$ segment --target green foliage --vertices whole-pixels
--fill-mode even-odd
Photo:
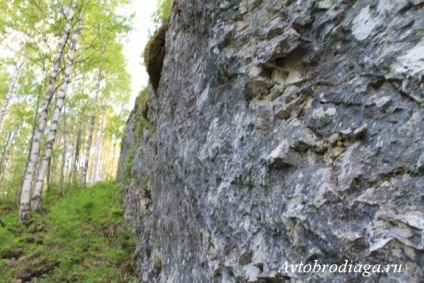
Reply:
[[[0,65],[1,69],[0,70],[0,81],[1,81],[4,83],[0,84],[0,106],[3,102],[9,87],[11,79],[10,80],[10,75],[6,72],[4,71],[4,67]]]
[[[153,21],[156,25],[160,25],[167,21],[170,18],[172,11],[173,0],[159,0],[157,6],[156,10],[152,16]]]
[[[128,151],[125,157],[124,164],[124,171],[127,176],[131,176],[131,169],[133,165],[134,160],[137,148],[135,147],[137,146],[132,146]]]
[[[0,108],[11,83],[15,68],[23,53],[25,58],[18,82],[6,111],[0,138],[0,197],[15,202],[18,198],[27,162],[36,114],[40,112],[54,60],[57,56],[59,39],[62,35],[71,4],[75,1],[78,10],[83,6],[83,17],[78,44],[78,49],[73,64],[65,107],[62,111],[49,169],[50,178],[46,183],[50,188],[59,187],[60,181],[77,183],[84,163],[84,153],[89,133],[88,123],[93,106],[93,95],[96,91],[97,75],[102,67],[102,78],[96,112],[94,133],[106,159],[98,161],[100,157],[93,154],[89,161],[89,172],[94,164],[99,163],[100,173],[93,180],[103,179],[110,180],[115,178],[119,152],[117,146],[123,137],[125,125],[128,114],[128,101],[131,95],[131,79],[126,70],[126,59],[124,55],[123,39],[131,28],[131,16],[125,7],[131,0],[98,0],[82,1],[60,0],[51,1],[42,0],[38,1],[1,1],[0,11],[3,16],[0,20],[0,49],[11,51],[0,55]],[[62,58],[60,72],[55,86],[56,94],[59,87],[63,82],[63,70],[64,58]],[[71,35],[76,31],[78,11],[73,20]],[[48,120],[52,117],[52,106],[56,101],[55,97],[51,102]],[[47,131],[41,140],[40,148],[44,149]],[[65,58],[70,46],[69,41],[63,50]],[[61,173],[62,155],[67,164]]]
[[[12,209],[9,203],[0,203],[0,218],[6,227],[0,227],[0,282],[13,282],[19,279],[31,277],[38,277],[35,282],[132,282],[136,280],[136,275],[132,255],[135,249],[136,241],[135,235],[124,228],[123,209],[121,202],[121,194],[119,185],[111,183],[99,183],[91,187],[74,188],[66,198],[50,197],[45,199],[44,205],[45,209],[43,213],[35,214],[26,227],[19,223],[16,209]]]
[[[150,121],[146,119],[142,119],[138,121],[136,127],[136,135],[140,138],[145,130],[150,130],[154,129],[154,124]]]
[[[135,104],[136,114],[135,112],[136,127],[135,132],[137,137],[142,137],[144,131],[146,130],[150,130],[154,129],[154,124],[147,118],[149,108],[148,107],[148,99],[150,94],[147,88],[146,88],[141,91],[139,95],[136,99]]]

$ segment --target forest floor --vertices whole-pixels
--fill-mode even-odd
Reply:
[[[4,226],[0,224],[0,283],[28,282],[138,282],[136,277],[134,253],[136,246],[136,239],[134,233],[125,229],[124,216],[120,186],[114,183],[99,183],[91,187],[70,189],[65,197],[52,196],[48,194],[43,203],[43,210],[39,213],[33,215],[32,220],[25,224],[19,223],[17,204],[0,202],[0,219]]]

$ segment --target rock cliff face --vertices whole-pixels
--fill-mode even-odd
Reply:
[[[139,238],[140,277],[142,282],[417,282],[423,279],[424,246],[424,0],[368,0],[347,1],[341,0],[276,0],[208,1],[178,0],[166,37],[166,52],[159,88],[148,100],[148,118],[155,126],[138,137],[136,131],[138,117],[135,110],[129,119],[122,152],[119,178],[125,185],[126,218],[135,225]],[[285,264],[343,264],[347,260],[351,264],[402,264],[401,272],[362,273],[296,272],[283,268]]]

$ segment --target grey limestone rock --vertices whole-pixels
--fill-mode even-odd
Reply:
[[[122,150],[119,179],[124,185],[127,220],[134,225],[139,236],[140,282],[155,282],[422,282],[424,259],[424,36],[423,1],[365,0],[352,1],[332,0],[266,0],[206,1],[178,0],[180,12],[172,15],[166,39],[166,56],[157,93],[149,98],[149,118],[154,124],[154,129],[146,130],[140,138],[135,135],[135,114],[130,115]],[[372,273],[368,276],[352,272],[288,272],[281,268],[284,264],[312,264],[316,262],[323,264],[402,264],[401,272]],[[131,149],[134,159],[129,170],[124,165]]]

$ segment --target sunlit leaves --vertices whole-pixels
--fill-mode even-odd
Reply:
[[[59,121],[58,137],[53,148],[53,157],[51,161],[51,182],[57,182],[63,150],[66,158],[65,175],[67,182],[79,174],[84,154],[83,144],[87,141],[88,130],[87,123],[90,117],[93,97],[96,90],[96,80],[99,69],[103,69],[101,81],[100,95],[96,121],[96,136],[102,137],[97,151],[102,149],[105,162],[117,159],[116,151],[123,133],[128,111],[127,107],[130,94],[130,75],[125,71],[126,59],[123,54],[122,40],[131,29],[131,15],[123,13],[120,7],[129,3],[129,0],[76,0],[78,7],[83,9],[83,22],[79,31],[80,35],[77,53],[74,62],[69,89],[62,115]],[[0,103],[3,101],[11,80],[11,75],[20,55],[24,53],[25,63],[7,113],[3,130],[0,134],[3,137],[12,136],[7,146],[4,139],[0,143],[0,152],[5,152],[4,158],[0,162],[0,167],[5,173],[0,175],[0,198],[6,187],[20,188],[30,145],[33,128],[39,110],[37,105],[44,97],[59,40],[62,34],[66,17],[72,0],[14,0],[0,2],[0,48],[9,51],[12,55],[5,59],[0,59]],[[58,89],[63,82],[63,59],[55,89]],[[113,166],[107,163],[108,172],[109,176],[114,174]],[[76,32],[76,17],[72,25],[72,32]],[[65,55],[69,49],[68,43],[64,49]],[[47,132],[51,123],[47,123]]]
[[[170,18],[172,12],[172,8],[173,0],[159,0],[158,3],[155,13],[152,16],[154,23],[158,26],[159,26],[164,22]]]

